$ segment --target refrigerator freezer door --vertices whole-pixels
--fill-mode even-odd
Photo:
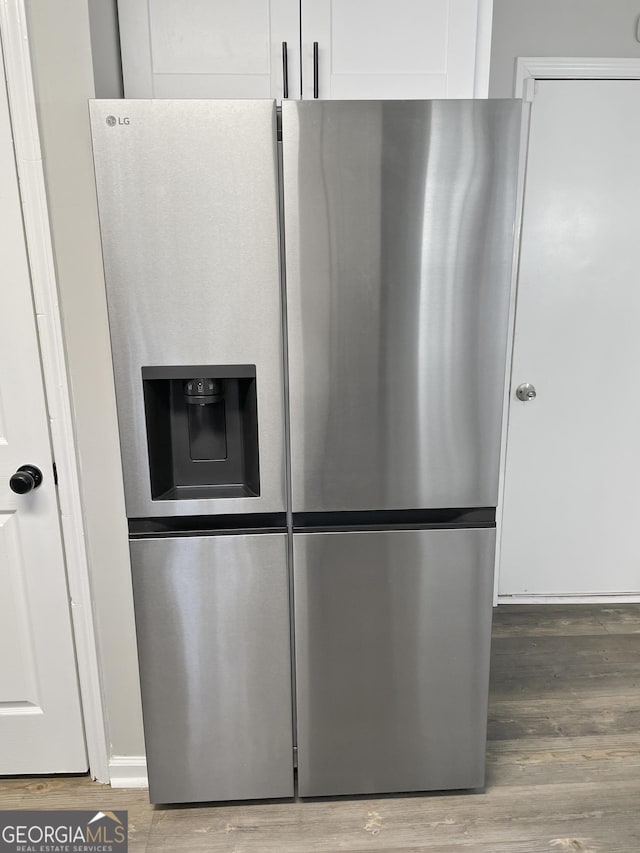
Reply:
[[[470,529],[294,534],[294,567],[299,794],[305,796],[474,788],[484,786],[484,777],[495,529]]]
[[[128,517],[139,517],[284,511],[285,505],[283,360],[275,101],[115,100],[91,102],[91,122]],[[183,500],[171,499],[172,489],[165,489],[164,499],[152,499],[149,455],[169,455],[171,439],[160,436],[166,447],[157,453],[146,438],[142,370],[167,367],[177,373],[179,383],[203,374],[179,372],[182,366],[221,365],[231,377],[235,366],[255,366],[257,429],[258,472],[250,491],[240,483],[215,498],[209,488],[182,489]],[[162,412],[153,412],[154,428],[159,428]],[[160,394],[158,409],[169,405]]]
[[[284,102],[282,108],[293,500],[293,511],[311,511],[496,506],[521,107],[518,101],[469,101],[357,102]]]
[[[159,803],[285,797],[293,795],[291,678],[286,534],[248,534],[134,540],[130,542],[148,770],[151,802]]]

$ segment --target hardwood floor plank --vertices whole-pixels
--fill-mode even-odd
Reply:
[[[525,695],[541,697],[548,693],[565,692],[568,696],[585,690],[593,695],[595,691],[637,690],[640,685],[640,634],[626,637],[591,636],[560,638],[553,637],[497,639],[493,645],[491,667],[491,691],[494,696]]]
[[[501,843],[529,845],[531,850],[553,850],[552,841],[568,838],[582,839],[588,845],[585,849],[629,852],[639,849],[640,837],[637,822],[628,819],[635,812],[640,794],[640,778],[608,783],[606,790],[598,783],[496,787],[483,795],[456,795],[297,803],[253,807],[155,811],[148,847],[155,851],[209,850],[213,853],[329,853],[336,850],[363,851],[431,850],[454,845],[476,849],[482,844],[495,848]]]
[[[591,695],[586,690],[581,693],[575,691],[568,695],[561,693],[540,699],[532,698],[536,693],[513,696],[493,695],[490,700],[488,726],[488,741],[509,740],[516,738],[536,738],[555,735],[559,737],[578,737],[592,735],[605,735],[612,732],[631,735],[640,732],[640,698],[638,694],[595,693]]]
[[[629,779],[633,784],[640,776],[640,743],[635,744],[626,736],[616,738],[606,735],[602,736],[571,737],[563,738],[553,737],[489,742],[487,753],[487,787],[517,785],[534,785],[585,782],[598,782],[602,784]]]
[[[603,607],[598,610],[596,615],[601,624],[606,628],[607,632],[614,634],[640,634],[640,605],[613,605]]]
[[[599,618],[599,609],[588,606],[564,605],[501,605],[494,609],[493,628],[493,638],[524,636],[546,636],[601,635],[607,633],[607,629]]]

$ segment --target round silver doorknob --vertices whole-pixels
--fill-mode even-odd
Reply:
[[[516,396],[520,401],[527,402],[536,398],[537,395],[535,387],[529,383],[523,383],[518,386],[516,390]]]

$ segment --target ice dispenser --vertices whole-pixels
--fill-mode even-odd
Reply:
[[[207,498],[258,497],[260,492],[256,382],[256,365],[192,365],[165,367],[142,367],[142,376],[152,498],[156,500]]]

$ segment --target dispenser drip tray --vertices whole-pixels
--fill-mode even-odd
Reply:
[[[256,497],[260,494],[256,378],[255,365],[187,365],[183,366],[142,367],[142,375],[152,500],[162,500]]]

